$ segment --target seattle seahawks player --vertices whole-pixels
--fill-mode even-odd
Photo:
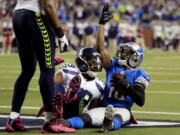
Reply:
[[[55,75],[54,79],[56,84],[55,89],[57,93],[54,95],[53,100],[54,111],[53,111],[56,118],[68,118],[79,115],[87,111],[89,106],[91,102],[97,99],[99,99],[104,92],[104,85],[103,81],[102,81],[96,77],[97,72],[100,72],[102,69],[102,61],[101,56],[95,49],[91,48],[82,48],[79,52],[76,57],[76,63],[77,67],[69,63],[66,63],[60,66],[60,68],[56,74]],[[40,114],[37,115],[40,116]]]
[[[110,20],[111,16],[109,13],[108,5],[105,5],[103,9],[102,18],[101,16],[99,27],[97,41],[97,49],[99,53],[100,53],[102,57],[103,65],[106,71],[106,78],[105,91],[103,101],[103,107],[95,108],[90,110],[79,117],[75,117],[68,119],[64,121],[64,125],[74,128],[81,128],[85,127],[89,125],[98,126],[102,126],[101,131],[103,132],[107,132],[111,130],[117,130],[126,125],[130,124],[132,117],[131,109],[134,103],[140,106],[143,106],[145,102],[145,89],[148,87],[150,80],[149,76],[141,68],[137,68],[141,63],[143,59],[143,51],[139,45],[133,42],[120,45],[117,50],[115,57],[111,59],[109,54],[104,48],[104,24]]]
[[[17,131],[25,131],[25,128],[20,119],[20,113],[28,88],[30,81],[35,73],[36,67],[38,62],[40,69],[39,85],[45,110],[45,122],[41,130],[43,133],[50,132],[58,132],[61,127],[53,122],[52,103],[52,97],[54,94],[54,81],[53,79],[55,70],[53,61],[54,61],[56,43],[55,45],[55,35],[57,36],[59,41],[60,51],[67,51],[69,45],[60,23],[54,3],[54,0],[18,0],[14,10],[12,19],[13,23],[13,27],[17,41],[18,47],[18,51],[21,64],[21,73],[17,79],[14,86],[14,90],[13,94],[11,112],[6,127],[6,131],[12,132]]]

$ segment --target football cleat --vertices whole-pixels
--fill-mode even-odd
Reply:
[[[77,94],[76,94],[78,89],[80,88],[81,80],[80,76],[76,75],[78,76],[76,76],[70,81],[68,90],[67,91],[64,95],[64,100],[63,98],[64,103],[68,104],[75,100],[77,96]]]
[[[102,126],[101,131],[105,133],[113,129],[113,120],[112,122],[114,115],[114,110],[113,112],[114,108],[112,105],[108,105],[105,110],[105,116],[103,121],[103,125]]]
[[[20,117],[19,117],[15,119],[9,119],[6,126],[5,130],[9,132],[21,131],[25,131],[25,127],[24,126],[20,121],[21,121]]]
[[[56,120],[53,120],[46,122],[41,129],[41,132],[44,133],[61,133],[59,132],[67,133],[71,133],[75,132],[75,129],[74,128],[70,128],[66,127],[65,126],[61,124],[57,124]]]
[[[41,127],[41,132],[44,133],[50,133],[48,132],[55,133],[60,133],[61,132],[58,125],[57,125],[55,120],[50,120],[52,121],[45,122],[42,128]]]

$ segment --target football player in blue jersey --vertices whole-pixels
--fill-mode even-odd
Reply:
[[[71,118],[64,121],[64,125],[69,127],[76,128],[81,128],[86,127],[89,125],[97,126],[101,126],[101,132],[107,132],[111,130],[117,130],[126,125],[131,124],[133,117],[131,111],[133,104],[135,103],[139,106],[143,106],[145,102],[145,89],[148,87],[150,80],[149,76],[141,68],[137,68],[141,63],[143,59],[143,51],[140,46],[136,43],[132,42],[121,45],[117,47],[117,51],[115,56],[112,60],[108,52],[104,48],[104,26],[111,18],[108,5],[106,4],[103,9],[102,16],[99,23],[98,35],[97,40],[97,51],[101,54],[104,67],[106,71],[106,75],[105,90],[103,101],[103,106],[101,107],[92,109],[78,117]]]

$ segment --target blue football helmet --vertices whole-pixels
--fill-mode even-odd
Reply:
[[[140,65],[142,61],[144,56],[142,48],[137,43],[133,42],[128,42],[130,43],[121,44],[117,49],[116,56],[114,56],[118,58],[118,63],[119,65],[123,65],[127,66],[131,68],[136,68]]]
[[[82,72],[80,73],[86,74],[92,78],[94,78],[96,76],[97,72],[101,72],[102,70],[102,60],[101,56],[95,49],[91,48],[82,48],[78,53],[76,57],[76,64],[79,69]]]

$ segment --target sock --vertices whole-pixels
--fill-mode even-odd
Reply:
[[[11,112],[10,115],[10,119],[15,119],[20,116],[20,114],[16,112]]]
[[[52,120],[54,117],[52,112],[45,112],[45,122]]]
[[[83,128],[84,126],[84,122],[78,117],[74,117],[66,120],[69,121],[70,125],[71,123],[71,128]]]
[[[119,119],[118,118],[114,118],[113,121],[114,126],[113,129],[116,130],[120,129],[121,127],[121,123]]]

